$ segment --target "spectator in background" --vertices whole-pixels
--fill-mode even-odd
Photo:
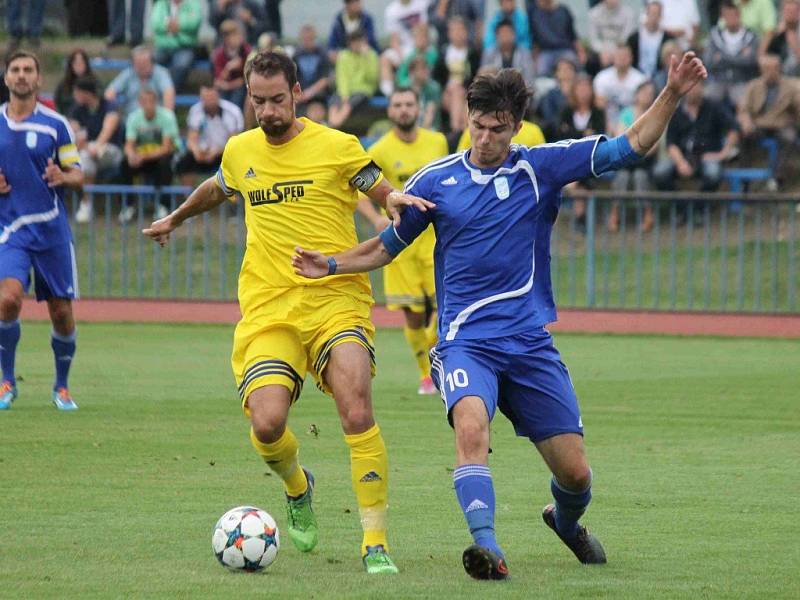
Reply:
[[[141,176],[145,183],[159,187],[171,185],[172,179],[172,158],[179,146],[180,137],[175,113],[169,109],[158,105],[158,96],[155,90],[143,87],[139,95],[140,107],[128,116],[125,127],[125,159],[122,164],[122,177],[126,184],[132,184],[134,177]],[[118,218],[121,223],[128,223],[136,213],[134,205],[125,204]],[[157,196],[154,215],[154,220],[164,218],[169,212]]]
[[[439,83],[443,90],[442,105],[449,118],[449,127],[451,131],[460,131],[466,128],[466,90],[477,73],[480,66],[480,57],[475,48],[469,45],[468,34],[466,24],[460,17],[454,17],[448,22],[447,31],[447,43],[442,50],[432,73],[434,79]]]
[[[551,76],[559,58],[567,57],[577,64],[584,66],[587,59],[585,50],[578,39],[575,32],[572,13],[566,6],[558,4],[557,0],[535,0],[529,4],[529,19],[538,76]]]
[[[786,174],[786,168],[789,162],[796,159],[796,149],[792,147],[796,143],[800,118],[800,81],[781,75],[780,59],[777,55],[767,54],[759,58],[760,76],[748,83],[743,93],[738,112],[738,121],[744,141],[744,151],[750,156],[758,147],[758,142],[767,137],[777,138],[780,147],[779,158],[775,178],[782,179]]]
[[[680,44],[677,39],[668,39],[662,45],[660,55],[660,66],[652,78],[657,90],[659,93],[666,85],[670,61],[672,55],[681,56],[682,52]]]
[[[657,72],[663,68],[662,51],[665,43],[675,38],[669,33],[664,31],[661,25],[661,19],[663,7],[661,0],[651,0],[646,4],[643,20],[637,31],[630,35],[626,43],[631,49],[633,60],[633,65],[648,78],[653,78]]]
[[[153,6],[151,17],[151,26],[153,30],[156,62],[168,68],[175,86],[178,90],[182,90],[187,76],[192,67],[195,57],[195,51],[198,46],[198,34],[203,16],[200,0],[156,0]]]
[[[444,40],[446,36],[447,23],[454,17],[463,19],[468,31],[468,39],[473,41],[476,50],[480,51],[482,47],[482,41],[484,34],[485,10],[486,0],[429,0],[428,14],[431,24],[435,29],[439,40]]]
[[[704,98],[705,85],[701,79],[684,97],[668,126],[666,140],[668,157],[656,163],[653,173],[654,182],[659,190],[666,191],[674,190],[676,178],[686,180],[701,178],[701,191],[717,191],[721,181],[723,162],[735,154],[739,137],[736,124],[727,110],[718,103]]]
[[[374,50],[369,46],[365,33],[361,31],[356,31],[348,35],[348,48],[339,53],[335,70],[336,94],[331,103],[328,116],[330,127],[337,128],[342,126],[354,109],[367,103],[376,92],[378,88],[379,72],[379,59]]]
[[[246,88],[243,71],[245,63],[251,51],[250,45],[245,41],[241,23],[230,19],[222,22],[220,28],[222,42],[212,53],[211,61],[214,73],[214,83],[222,98],[243,108],[246,95]]]
[[[211,176],[219,168],[224,147],[229,138],[243,131],[244,127],[243,114],[238,105],[221,98],[217,90],[212,85],[202,85],[200,89],[200,100],[190,108],[187,120],[187,131],[186,150],[176,165],[176,171],[182,185],[193,186],[197,175]]]
[[[533,88],[535,83],[536,73],[535,67],[530,50],[517,45],[515,30],[513,24],[506,20],[498,23],[495,27],[496,47],[492,50],[484,52],[481,62],[481,69],[498,70],[505,68],[513,68],[519,70],[528,87]]]
[[[579,139],[587,136],[605,133],[607,119],[604,110],[597,105],[591,77],[585,73],[581,73],[576,76],[568,104],[562,112],[556,132],[556,140],[569,139]],[[585,230],[585,218],[586,204],[584,199],[576,198],[573,202],[573,210],[577,227],[581,230]],[[591,178],[575,182],[569,185],[567,189],[578,190],[594,189],[595,180]]]
[[[708,37],[704,59],[708,72],[707,93],[710,98],[719,102],[727,102],[732,106],[737,105],[747,82],[758,75],[758,54],[759,42],[758,37],[752,30],[742,26],[739,7],[731,0],[724,0],[721,5],[721,13],[722,23],[712,28]]]
[[[633,104],[634,97],[636,90],[647,78],[639,71],[632,66],[632,56],[631,49],[625,44],[619,44],[616,49],[614,55],[613,65],[599,72],[594,79],[594,88],[597,106],[606,111],[606,115],[609,120],[609,124],[616,123],[620,111],[624,108]]]
[[[339,52],[345,49],[347,45],[347,35],[357,30],[363,31],[367,38],[369,46],[378,54],[380,50],[375,33],[375,28],[372,16],[362,9],[361,0],[344,0],[344,9],[337,14],[334,20],[329,37],[328,44],[329,61],[335,63]]]
[[[738,0],[738,5],[741,12],[741,21],[743,26],[752,30],[761,38],[765,39],[769,37],[776,28],[777,19],[774,0]]]
[[[70,52],[65,63],[65,70],[64,75],[56,86],[54,94],[54,99],[56,106],[56,110],[63,115],[67,115],[74,103],[73,88],[76,79],[85,75],[93,75],[89,61],[89,57],[85,50],[77,48]]]
[[[769,37],[766,48],[766,53],[779,55],[782,67],[782,72],[786,75],[795,77],[800,75],[800,0],[783,0],[781,19],[775,32]]]
[[[631,34],[636,30],[636,14],[626,5],[622,4],[620,0],[604,0],[589,10],[589,45],[592,52],[595,56],[600,68],[606,68],[612,64],[616,47],[621,44],[626,43]]]
[[[295,52],[293,59],[297,67],[298,81],[301,87],[301,93],[297,100],[296,110],[298,115],[303,116],[307,113],[308,103],[327,105],[330,94],[330,88],[333,81],[331,65],[326,52],[317,42],[317,33],[313,25],[307,24],[300,29],[300,48]]]
[[[420,108],[418,122],[418,126],[438,132],[441,128],[441,106],[442,90],[440,85],[430,77],[431,71],[427,60],[422,56],[416,56],[411,62],[409,69],[409,87],[417,93]]]
[[[10,38],[6,51],[7,56],[13,53],[20,45],[23,38],[27,37],[32,47],[39,49],[40,44],[45,4],[44,0],[28,0],[24,2],[20,0],[7,0],[6,7],[7,28]],[[22,8],[27,5],[27,23],[23,24]]]
[[[540,116],[543,130],[547,139],[559,139],[557,132],[562,113],[569,104],[577,72],[575,64],[571,59],[565,57],[558,60],[555,69],[555,77],[557,85],[546,92],[537,105],[537,109]]]
[[[694,47],[697,43],[700,30],[700,21],[697,0],[662,0],[663,8],[661,24],[665,31],[678,41],[682,50]]]
[[[221,25],[226,21],[232,20],[241,24],[247,43],[251,45],[256,44],[259,36],[266,31],[265,26],[265,12],[262,4],[256,0],[213,0],[210,23],[222,35]]]
[[[522,9],[517,6],[516,0],[499,0],[499,8],[488,22],[486,26],[483,42],[483,51],[485,52],[494,48],[496,44],[495,29],[498,23],[505,20],[509,21],[513,24],[517,40],[517,44],[521,47],[531,50],[532,46],[529,22],[527,13]]]
[[[618,170],[615,174],[611,186],[612,190],[625,193],[631,186],[634,192],[644,192],[649,190],[651,186],[651,171],[654,165],[659,146],[655,145],[644,159],[634,166]],[[613,136],[622,135],[652,104],[656,97],[656,90],[652,81],[644,81],[636,90],[633,105],[622,110],[619,115],[617,121],[608,133]],[[649,232],[654,224],[653,203],[645,202],[642,207],[643,211],[640,226],[642,232]],[[619,202],[613,202],[609,212],[607,226],[609,231],[613,233],[619,230]]]
[[[410,87],[409,67],[411,61],[420,56],[427,62],[429,69],[435,65],[439,55],[437,48],[431,44],[430,39],[429,28],[427,23],[418,23],[414,28],[413,32],[414,40],[414,47],[411,53],[400,65],[397,70],[395,80],[397,87]]]
[[[394,87],[395,72],[403,61],[413,53],[414,45],[413,30],[419,24],[428,24],[428,0],[391,0],[385,9],[384,20],[384,26],[389,38],[388,48],[380,55],[380,90],[387,98],[391,93]]]
[[[139,108],[139,93],[144,88],[151,89],[156,93],[159,103],[169,110],[174,110],[175,104],[175,89],[168,70],[163,66],[154,64],[153,57],[151,50],[144,46],[138,46],[132,50],[132,65],[123,70],[114,78],[105,91],[105,99],[116,102],[124,118]]]
[[[133,47],[141,45],[143,40],[145,0],[128,0],[130,8],[130,15],[126,16],[126,0],[106,0],[107,6],[109,29],[109,37],[107,41],[108,46],[124,45],[126,37],[126,20],[129,28],[129,44]]]
[[[98,82],[93,75],[82,75],[74,81],[73,89],[74,103],[67,116],[73,124],[84,177],[84,184],[92,184],[101,178],[112,179],[119,169],[123,156],[121,145],[120,117],[115,104],[100,96]],[[93,217],[93,207],[90,199],[84,195],[75,216],[77,223],[88,223]]]

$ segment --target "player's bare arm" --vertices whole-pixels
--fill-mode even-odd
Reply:
[[[357,205],[357,211],[370,222],[376,232],[381,232],[391,223],[390,219],[376,209],[371,199],[365,197],[361,197]]]
[[[195,189],[185,201],[171,213],[162,219],[152,223],[150,227],[142,230],[143,234],[164,246],[169,238],[169,234],[187,219],[193,216],[206,212],[223,203],[226,199],[225,194],[215,181],[215,177],[212,176]]]
[[[62,168],[55,164],[52,158],[50,158],[42,178],[47,181],[48,187],[52,188],[58,186],[65,186],[74,188],[78,188],[82,186],[84,181],[84,175],[80,168],[72,167],[66,167]]]
[[[680,60],[675,55],[671,56],[667,84],[650,108],[627,130],[625,134],[633,150],[641,156],[646,155],[658,142],[664,132],[682,97],[700,81],[707,78],[707,71],[700,58],[693,52],[686,52]]]
[[[292,259],[293,268],[297,274],[310,279],[319,279],[326,276],[336,274],[350,274],[371,271],[389,264],[393,259],[378,236],[360,244],[346,251],[332,256],[328,256],[314,250],[307,250],[300,247],[295,248],[296,255]]]
[[[400,223],[400,216],[403,210],[409,206],[415,206],[420,210],[424,212],[435,207],[435,204],[425,199],[396,190],[384,179],[370,190],[365,192],[370,198],[382,206],[395,224]]]

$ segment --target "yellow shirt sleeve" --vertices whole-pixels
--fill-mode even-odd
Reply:
[[[228,142],[224,148],[220,167],[216,173],[215,181],[229,199],[234,200],[238,191],[238,187],[234,173],[233,167],[235,152],[232,142]]]
[[[468,129],[464,129],[459,139],[457,147],[458,152],[465,150],[471,146],[471,140],[470,135]]]
[[[363,148],[358,140],[355,136],[346,135],[340,149],[330,149],[338,154],[340,161],[340,170],[342,177],[346,182],[350,182],[359,172],[371,163],[375,162]],[[380,183],[384,178],[381,172],[368,188],[360,191],[365,192],[370,190]]]

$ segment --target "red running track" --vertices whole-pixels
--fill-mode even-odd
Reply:
[[[571,332],[627,334],[661,334],[695,336],[800,338],[800,314],[786,315],[764,314],[700,313],[559,309],[560,320],[549,327],[552,331]],[[77,320],[88,322],[163,322],[186,323],[236,323],[240,316],[238,304],[234,302],[222,302],[96,299],[88,299],[75,302],[75,312]],[[402,327],[402,315],[377,305],[373,310],[373,319],[377,327]],[[23,305],[22,319],[48,320],[46,305],[27,298]]]

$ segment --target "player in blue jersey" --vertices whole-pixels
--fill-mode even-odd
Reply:
[[[553,475],[550,486],[555,502],[545,507],[542,518],[583,564],[606,563],[605,551],[597,538],[578,522],[590,502],[592,473],[584,452],[582,423],[573,384],[545,326],[556,319],[549,269],[551,229],[558,213],[561,188],[570,182],[635,164],[658,142],[682,96],[707,74],[702,62],[691,51],[679,59],[672,57],[667,85],[649,110],[620,137],[609,139],[599,136],[528,147],[509,144],[518,131],[530,94],[519,72],[509,69],[475,78],[467,93],[471,149],[431,163],[407,181],[405,192],[429,200],[430,210],[410,208],[382,234],[346,252],[330,257],[299,247],[292,263],[298,273],[311,278],[370,270],[387,264],[432,222],[437,240],[434,253],[440,341],[431,352],[434,377],[456,435],[457,467],[454,472],[455,490],[474,541],[463,553],[464,568],[477,579],[505,579],[509,572],[494,530],[495,497],[488,462],[491,421],[497,408],[511,420],[517,434],[532,440]]]
[[[77,406],[68,391],[68,373],[75,352],[76,334],[71,300],[79,295],[74,249],[63,200],[63,186],[80,187],[83,181],[75,139],[66,118],[37,102],[41,79],[38,59],[32,53],[17,51],[8,57],[4,80],[10,91],[9,102],[0,106],[0,370],[0,410],[8,410],[17,396],[15,373],[16,348],[20,337],[19,312],[33,272],[37,301],[46,300],[53,327],[51,343],[55,357],[56,377],[51,399],[60,410],[76,410]]]

